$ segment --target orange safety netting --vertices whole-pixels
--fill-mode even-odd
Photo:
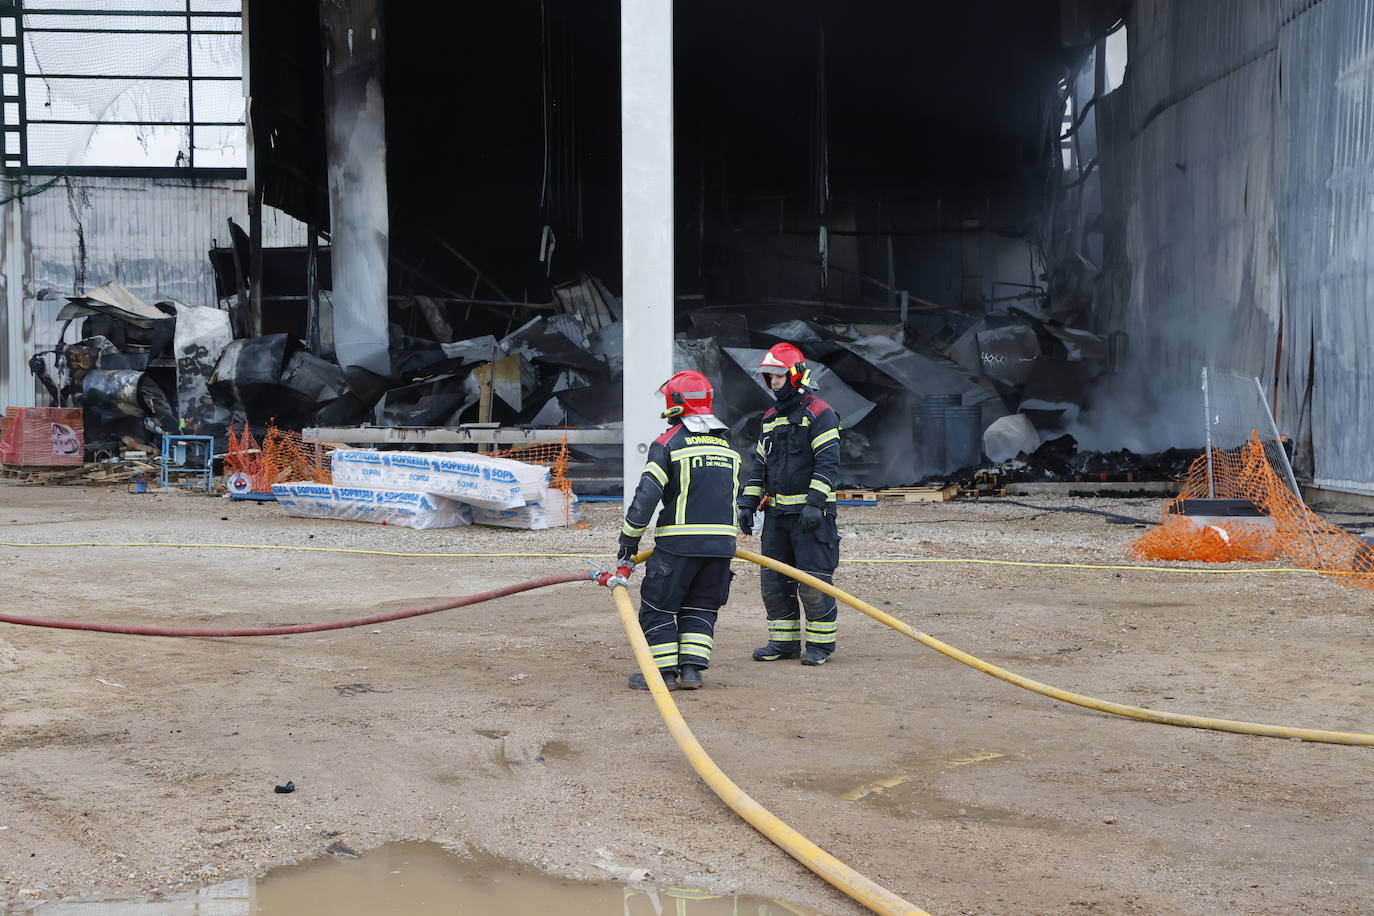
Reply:
[[[1359,537],[1332,524],[1308,508],[1273,469],[1258,434],[1254,433],[1241,448],[1211,451],[1212,488],[1208,487],[1208,457],[1205,453],[1192,463],[1179,496],[1166,507],[1161,524],[1143,534],[1130,548],[1132,555],[1140,559],[1221,562],[1270,559],[1281,554],[1297,566],[1336,574],[1343,584],[1374,590],[1374,550]],[[1225,525],[1197,525],[1184,515],[1184,501],[1210,498],[1249,500],[1266,518],[1253,523],[1227,521]]]
[[[558,442],[527,445],[491,452],[491,456],[549,467],[549,488],[560,492],[564,496],[565,516],[563,520],[569,527],[588,528],[587,522],[576,521],[575,498],[571,482],[567,475],[570,454],[565,439]]]
[[[310,481],[318,483],[332,483],[329,455],[335,446],[315,440],[304,438],[298,433],[269,426],[260,445],[246,424],[240,435],[231,424],[228,433],[228,445],[225,463],[226,477],[237,472],[246,475],[250,482],[250,493],[270,493],[273,484],[289,481]]]

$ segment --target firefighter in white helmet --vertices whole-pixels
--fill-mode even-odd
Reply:
[[[751,534],[754,512],[767,500],[764,526],[760,536],[762,553],[831,583],[840,555],[834,486],[838,475],[840,448],[840,420],[834,409],[812,393],[816,387],[800,349],[782,342],[768,351],[758,369],[777,403],[764,414],[760,439],[751,456],[738,502],[738,523],[744,534]],[[799,658],[803,665],[818,666],[829,661],[837,645],[837,604],[834,598],[771,570],[760,570],[761,592],[767,616],[768,643],[752,653],[756,662]]]

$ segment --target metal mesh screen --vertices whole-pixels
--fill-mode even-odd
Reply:
[[[1220,453],[1236,453],[1257,436],[1266,460],[1276,476],[1287,485],[1301,503],[1301,496],[1283,440],[1278,431],[1268,402],[1258,378],[1229,370],[1206,367],[1202,371],[1202,383],[1206,428],[1208,494],[1216,495],[1216,456]]]
[[[246,165],[241,24],[238,0],[40,0],[30,3],[0,2],[0,68],[3,72],[5,163],[7,168],[61,168],[76,171],[84,167],[201,168],[242,168]]]

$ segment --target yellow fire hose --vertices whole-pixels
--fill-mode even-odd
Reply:
[[[662,719],[691,766],[722,801],[768,839],[827,882],[880,915],[927,916],[931,915],[850,868],[804,837],[759,804],[723,773],[692,734],[670,695],[650,651],[625,584],[613,584],[612,591],[624,631]],[[922,632],[834,586],[789,565],[738,547],[734,556],[775,571],[825,593],[898,632],[946,656],[1013,685],[1050,698],[1111,714],[1170,725],[1336,744],[1374,746],[1374,735],[1279,726],[1165,712],[1100,700],[1047,685],[996,666]],[[654,552],[649,548],[634,557],[640,564]]]
[[[853,870],[798,833],[762,806],[726,776],[707,754],[691,731],[675,705],[660,674],[638,622],[638,617],[624,585],[615,585],[612,590],[622,625],[629,640],[637,663],[647,682],[656,706],[670,733],[693,768],[723,802],[775,844],[820,877],[855,900],[882,916],[927,916],[931,915]]]
[[[668,729],[695,771],[731,809],[807,868],[855,900],[882,916],[932,916],[919,908],[848,867],[781,821],[730,780],[706,754],[673,702],[654,661],[623,580],[611,582],[621,622],[656,705]],[[1043,684],[977,658],[920,631],[836,587],[784,563],[744,549],[737,549],[735,556],[780,573],[831,596],[879,622],[944,655],[994,677],[1043,696],[1106,713],[1170,725],[1346,745],[1374,746],[1374,735],[1277,726],[1165,712],[1100,700]],[[397,556],[507,556],[512,557],[599,556],[566,554],[413,554],[397,552],[260,545],[214,544],[121,543],[41,544],[0,542],[0,546],[27,547],[117,546],[230,548],[267,550],[295,549]],[[1075,564],[1043,564],[982,561],[1010,565],[1143,569],[1151,567],[1099,567]],[[639,564],[652,554],[652,548],[634,557]],[[980,562],[966,559],[930,560],[924,562]],[[1161,571],[1200,572],[1205,570],[1155,568]],[[1269,572],[1282,571],[1256,569],[1245,572]]]
[[[956,648],[911,626],[832,585],[781,562],[745,549],[737,549],[735,556],[788,576],[803,584],[819,590],[906,636],[948,657],[1006,682],[1049,698],[1110,714],[1169,725],[1335,744],[1374,746],[1374,734],[1368,734],[1279,726],[1159,711],[1097,699],[1047,685],[1002,668]]]

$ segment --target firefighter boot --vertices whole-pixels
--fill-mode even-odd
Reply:
[[[800,651],[797,643],[783,644],[771,641],[767,645],[754,650],[752,658],[756,661],[771,661],[783,659],[795,659],[799,657]]]
[[[808,646],[801,658],[801,664],[807,666],[819,666],[824,664],[830,660],[831,653],[817,646],[809,645]]]
[[[678,689],[685,690],[696,690],[704,686],[704,680],[701,667],[693,665],[682,665],[678,679]]]
[[[634,673],[628,677],[628,685],[631,689],[640,690],[650,690],[647,682],[643,673]],[[679,686],[677,673],[670,669],[664,669],[659,671],[668,690],[677,690]]]

